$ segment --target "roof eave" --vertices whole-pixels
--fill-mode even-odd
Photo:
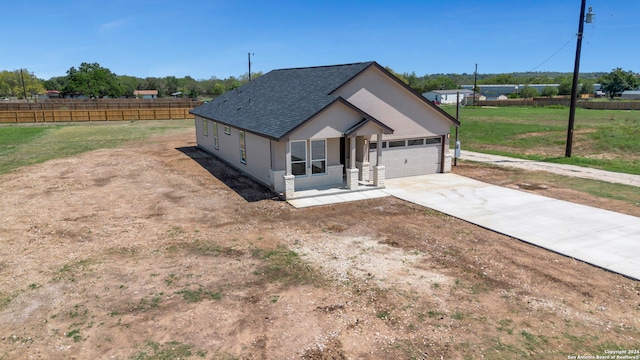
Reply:
[[[189,113],[195,116],[196,116],[218,123],[222,124],[226,126],[230,126],[236,129],[260,136],[272,140],[280,141],[282,139],[275,136],[259,132],[249,129],[241,127],[237,125],[234,125],[224,121],[214,118],[209,117],[201,114],[195,113],[191,110],[190,109]]]

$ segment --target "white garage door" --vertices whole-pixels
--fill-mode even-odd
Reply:
[[[439,136],[438,138],[417,138],[398,140],[384,141],[382,151],[382,163],[385,167],[385,172],[386,178],[394,178],[420,175],[436,173],[441,171],[441,162],[442,140]],[[374,143],[371,143],[370,150],[370,158],[371,170],[375,162],[376,151]]]

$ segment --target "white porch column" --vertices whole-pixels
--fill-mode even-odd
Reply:
[[[285,163],[286,161],[285,169],[285,173],[283,177],[285,186],[284,187],[284,191],[283,195],[285,200],[292,199],[295,197],[295,175],[292,174],[291,155],[291,143],[288,139],[285,144]]]
[[[361,152],[362,150],[362,161],[358,163],[359,175],[359,181],[369,181],[369,171],[370,167],[369,150],[369,141],[368,137],[364,136],[362,138]]]
[[[356,167],[356,138],[349,138],[350,150],[350,157],[349,166],[346,170],[347,180],[347,186],[349,190],[356,190],[358,187],[358,175],[359,171]]]
[[[379,130],[378,134],[377,135],[377,139],[376,157],[376,161],[375,165],[377,166],[381,165],[382,145],[382,130]]]
[[[376,163],[374,167],[373,176],[374,177],[373,181],[375,186],[383,188],[385,187],[385,168],[382,164],[382,130],[380,130],[377,135]]]

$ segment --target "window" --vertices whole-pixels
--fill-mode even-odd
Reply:
[[[377,148],[377,143],[375,142],[369,142],[369,150],[376,150]]]
[[[215,122],[213,122],[213,139],[214,147],[215,149],[219,149],[218,136],[218,132],[217,123]]]
[[[439,137],[437,138],[427,138],[425,142],[427,145],[430,144],[440,144],[441,142],[441,138]]]
[[[202,119],[202,128],[203,134],[204,136],[208,136],[208,121],[204,119]]]
[[[394,141],[389,141],[389,146],[390,148],[397,147],[404,147],[405,145],[405,140],[398,140]]]
[[[246,151],[245,132],[243,131],[239,131],[240,152],[240,158],[242,163],[245,164],[246,164]]]
[[[302,176],[306,175],[307,158],[306,149],[306,141],[291,141],[291,157],[292,175],[298,176]]]
[[[326,140],[311,140],[311,160],[312,174],[326,174]]]
[[[411,139],[407,141],[409,147],[410,146],[416,146],[423,145],[424,143],[424,139]]]
[[[224,126],[224,130],[225,134],[230,135],[230,127],[228,126]]]

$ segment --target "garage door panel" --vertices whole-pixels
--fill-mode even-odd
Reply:
[[[441,150],[442,148],[440,144],[431,144],[420,146],[409,146],[394,148],[384,148],[382,151],[382,163],[385,167],[385,174],[387,178],[392,178],[421,175],[440,172],[441,166]],[[370,159],[375,159],[375,150],[370,153]]]

